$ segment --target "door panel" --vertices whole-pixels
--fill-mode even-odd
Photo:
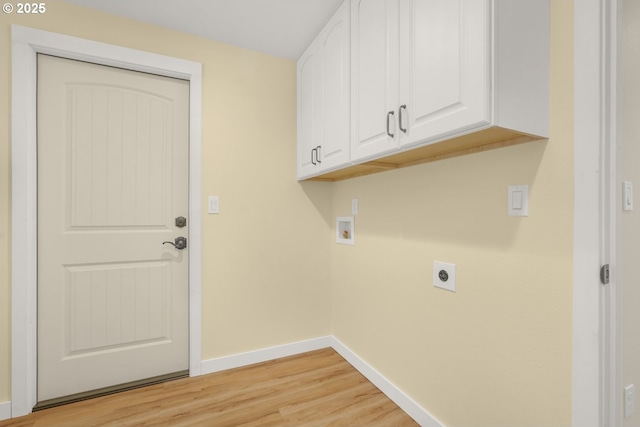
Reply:
[[[72,116],[70,145],[71,165],[71,227],[100,227],[148,225],[162,226],[167,215],[164,197],[170,163],[163,160],[172,154],[166,150],[170,147],[164,137],[172,121],[170,100],[150,96],[142,92],[91,85],[67,85]],[[159,123],[159,127],[151,127],[151,123]]]
[[[400,90],[400,103],[407,106],[402,112],[402,127],[407,129],[407,133],[400,133],[402,146],[420,143],[427,139],[437,139],[472,128],[488,124],[491,120],[488,95],[490,86],[490,65],[487,60],[490,56],[490,6],[486,0],[401,0],[401,23],[400,58],[401,63]]]
[[[335,13],[323,29],[297,61],[298,167],[298,179],[304,179],[337,168],[349,162],[350,133],[350,96],[349,53],[350,45],[349,5],[346,1]]]
[[[425,117],[430,114],[456,108],[459,104],[461,88],[460,84],[461,56],[460,5],[460,1],[444,0],[414,1],[411,27],[413,32],[412,43],[413,66],[417,72],[413,75],[414,113],[417,117]],[[436,9],[437,14],[433,13]]]
[[[319,125],[321,117],[321,86],[319,68],[319,60],[315,41],[306,50],[298,61],[297,74],[297,139],[300,145],[297,150],[298,162],[297,178],[304,178],[312,175],[316,172],[317,159],[312,152],[321,142]]]
[[[321,120],[322,126],[321,152],[320,156],[321,160],[320,169],[325,170],[349,162],[349,157],[350,89],[349,71],[350,63],[349,4],[345,2],[336,13],[319,36],[320,49],[322,53],[321,63],[322,67],[322,116]]]
[[[47,56],[39,54],[38,66],[38,400],[42,401],[180,371],[188,370],[188,248],[181,251],[162,243],[188,234],[188,227],[175,228],[174,217],[188,217],[188,82],[174,79]]]
[[[351,157],[353,161],[361,160],[397,150],[398,146],[397,139],[389,137],[387,133],[387,113],[394,110],[394,115],[389,118],[390,133],[397,135],[395,114],[398,104],[398,86],[399,58],[398,54],[399,20],[399,0],[367,1],[360,0],[352,3],[352,117],[353,124],[352,133]]]
[[[168,261],[154,262],[72,266],[67,267],[67,281],[66,286],[68,313],[68,327],[69,335],[67,353],[71,356],[118,348],[134,344],[157,342],[169,340],[171,318],[168,304],[170,297],[168,286],[171,282],[171,266]]]

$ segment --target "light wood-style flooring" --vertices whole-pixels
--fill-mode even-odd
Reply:
[[[323,349],[299,355],[217,373],[172,381],[40,411],[16,419],[0,421],[0,426],[25,427],[165,426],[259,427],[346,426],[388,427],[418,426],[419,425],[332,349]]]

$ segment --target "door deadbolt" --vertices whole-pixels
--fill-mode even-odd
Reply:
[[[187,222],[186,218],[181,216],[180,216],[176,218],[175,219],[175,226],[179,228],[182,228],[186,226]]]
[[[163,246],[165,244],[169,244],[174,245],[175,249],[182,250],[186,248],[187,246],[187,239],[184,237],[177,237],[174,242],[168,241],[163,242]]]

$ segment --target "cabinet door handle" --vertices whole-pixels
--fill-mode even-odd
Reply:
[[[317,165],[316,161],[314,159],[314,153],[316,153],[316,157],[317,157],[316,148],[315,148],[311,150],[311,161],[313,165]]]
[[[317,146],[315,150],[316,150],[316,159],[318,163],[318,164],[322,163],[320,159],[320,154],[321,146]]]
[[[390,129],[389,118],[394,115],[394,111],[392,110],[387,113],[386,131],[388,136],[392,138],[394,137],[394,134],[390,133]]]
[[[407,129],[402,127],[402,122],[403,116],[402,112],[404,108],[405,112],[407,107],[405,103],[404,105],[399,106],[399,127],[402,132],[405,133],[407,132]]]

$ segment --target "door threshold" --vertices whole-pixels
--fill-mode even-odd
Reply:
[[[178,379],[189,377],[189,370],[185,370],[172,373],[112,386],[61,397],[38,402],[33,408],[33,412],[37,411],[90,399],[121,392]]]

